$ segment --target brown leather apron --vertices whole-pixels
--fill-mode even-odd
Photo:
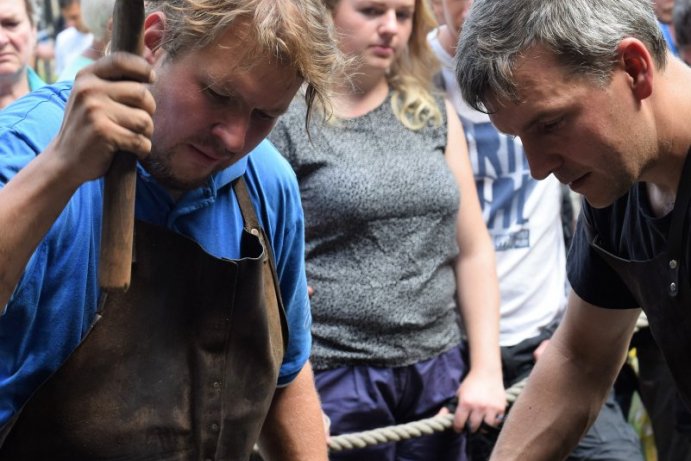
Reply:
[[[135,254],[131,286],[127,293],[109,295],[101,304],[97,320],[84,340],[56,373],[45,382],[26,404],[10,429],[0,451],[0,460],[248,460],[273,397],[287,339],[287,328],[271,254],[242,180],[234,185],[246,227],[241,240],[241,260],[225,260],[210,256],[191,240],[159,227],[141,222],[136,223]]]
[[[685,162],[671,219],[666,251],[649,260],[639,261],[626,260],[618,257],[600,247],[598,235],[590,235],[591,245],[620,276],[646,313],[652,335],[663,353],[682,397],[691,409],[691,291],[689,265],[684,256],[689,243],[683,244],[689,237],[688,211],[691,204],[691,150]]]

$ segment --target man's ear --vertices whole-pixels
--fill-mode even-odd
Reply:
[[[642,100],[650,96],[653,91],[653,77],[656,69],[654,60],[647,48],[640,40],[629,37],[621,41],[617,49],[619,61],[630,80],[631,89],[638,100]]]
[[[164,51],[162,46],[165,38],[166,26],[166,18],[164,13],[160,12],[155,12],[150,14],[145,18],[143,38],[144,42],[144,49],[143,53],[145,58],[150,64],[154,64],[157,59]]]

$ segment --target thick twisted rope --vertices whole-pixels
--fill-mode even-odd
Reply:
[[[452,427],[454,414],[444,414],[405,424],[385,427],[357,433],[344,434],[330,437],[328,447],[330,452],[337,452],[381,444],[395,442],[432,434],[436,432],[442,432]],[[527,377],[506,389],[507,403],[513,404],[527,383]],[[641,312],[634,331],[648,327],[647,317]]]
[[[370,430],[357,433],[345,434],[329,437],[328,446],[330,452],[337,452],[392,442],[397,442],[426,435],[430,435],[436,432],[442,432],[451,428],[453,424],[454,415],[449,413],[413,422]],[[525,386],[527,378],[516,383],[505,391],[508,403],[513,403]]]
[[[331,437],[328,442],[328,447],[330,452],[337,452],[392,442],[396,442],[422,436],[444,431],[452,427],[454,414],[445,414],[405,424],[385,427],[357,433],[345,434]]]

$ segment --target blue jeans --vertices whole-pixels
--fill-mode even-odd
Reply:
[[[331,435],[358,432],[416,421],[434,416],[446,402],[455,396],[461,379],[468,370],[459,346],[430,359],[408,366],[392,368],[384,368],[364,366],[351,366],[315,372],[316,385],[320,395],[323,410],[331,420]],[[330,459],[334,461],[465,461],[465,436],[449,430],[444,432],[400,442],[384,444],[331,454]]]

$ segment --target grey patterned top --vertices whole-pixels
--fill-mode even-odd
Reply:
[[[460,331],[457,320],[453,261],[458,252],[455,237],[455,218],[459,203],[459,192],[444,159],[447,134],[445,111],[442,127],[429,127],[415,132],[405,128],[392,113],[389,99],[367,115],[329,125],[314,117],[310,128],[311,144],[304,129],[305,105],[301,98],[296,98],[289,110],[279,121],[270,138],[291,164],[298,177],[305,215],[307,281],[315,290],[312,302],[314,340],[312,362],[315,369],[327,369],[345,365],[404,366],[430,358],[448,350],[460,342]],[[437,102],[445,109],[442,99]]]

